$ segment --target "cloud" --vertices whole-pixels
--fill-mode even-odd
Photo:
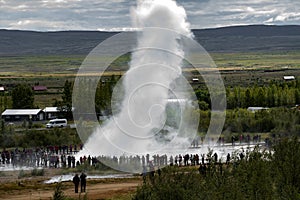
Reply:
[[[271,18],[264,22],[269,23],[284,22],[288,22],[299,21],[300,19],[300,12],[298,13],[293,12],[289,13],[284,13]]]
[[[136,1],[132,0],[33,0],[0,0],[0,28],[13,29],[42,30],[40,31],[55,30],[131,30],[130,8],[136,5]],[[192,28],[205,28],[245,24],[300,24],[299,7],[300,9],[300,1],[288,0],[251,0],[247,1],[241,0],[177,0],[178,4],[182,6],[186,9],[187,15]]]

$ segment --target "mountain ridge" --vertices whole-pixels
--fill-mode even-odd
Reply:
[[[276,26],[274,25],[250,25],[246,26],[233,26],[217,28],[203,29],[193,29],[192,31],[197,41],[209,52],[242,52],[265,51],[289,51],[300,50],[300,25],[294,25]],[[35,55],[86,55],[101,42],[119,32],[95,31],[58,31],[44,32],[24,30],[14,30],[0,29],[0,56],[12,56]]]

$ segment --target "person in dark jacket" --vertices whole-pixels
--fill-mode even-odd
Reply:
[[[75,174],[74,178],[73,176],[73,181],[75,188],[75,193],[78,193],[78,189],[80,181],[80,179],[78,175],[79,174]]]
[[[80,176],[81,188],[81,192],[85,192],[86,188],[86,173],[85,175],[82,171],[82,174]]]

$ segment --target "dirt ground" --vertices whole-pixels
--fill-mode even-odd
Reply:
[[[89,200],[104,199],[109,199],[132,193],[136,190],[136,188],[140,183],[139,179],[134,181],[125,181],[121,183],[99,183],[91,185],[87,185],[87,191],[86,189],[87,196]],[[1,199],[12,200],[41,200],[52,199],[54,191],[52,190],[47,190],[37,189],[39,190],[34,190],[28,191],[26,190],[13,193],[9,194],[1,195]],[[72,187],[68,187],[68,188],[63,190],[65,196],[71,197],[75,199],[80,199],[80,195],[81,196],[81,200],[85,194],[86,193],[77,193],[79,194],[74,193],[74,188]]]
[[[142,181],[140,177],[136,177],[134,178],[98,179],[88,179],[87,182],[86,193],[75,193],[74,190],[74,184],[70,181],[66,182],[62,182],[63,194],[68,197],[75,199],[83,199],[85,194],[89,200],[116,199],[120,197],[128,197],[130,200],[130,195],[136,191],[137,186],[142,184]],[[53,195],[56,187],[56,183],[52,184],[46,184],[42,182],[48,179],[49,174],[44,177],[29,177],[21,179],[18,179],[14,173],[6,173],[6,175],[0,177],[0,199],[11,200],[46,200],[53,199]]]

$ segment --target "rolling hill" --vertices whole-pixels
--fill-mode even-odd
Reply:
[[[243,52],[266,51],[281,51],[300,50],[300,26],[293,25],[287,26],[277,26],[255,25],[245,26],[226,27],[213,29],[193,30],[196,40],[209,52]],[[0,30],[0,56],[41,55],[86,55],[96,46],[105,39],[117,33],[115,32],[81,31],[38,32],[32,31],[8,30]]]

